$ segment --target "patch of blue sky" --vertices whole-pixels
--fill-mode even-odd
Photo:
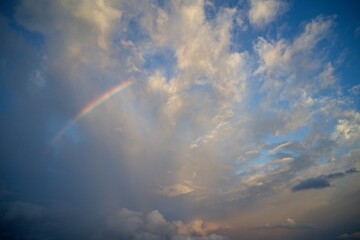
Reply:
[[[232,0],[228,1],[218,0],[206,0],[204,6],[204,10],[205,16],[207,20],[211,20],[215,18],[220,11],[225,8],[238,8],[246,6],[246,1]]]
[[[252,111],[256,110],[266,97],[263,91],[261,91],[261,87],[263,82],[261,78],[261,76],[257,75],[258,76],[253,76],[248,79],[250,80],[248,86],[250,92],[252,93],[247,103],[247,110],[251,112]]]
[[[38,32],[32,31],[18,24],[18,23],[15,18],[15,10],[18,5],[19,5],[20,1],[16,0],[12,1],[0,1],[0,14],[4,16],[6,19],[10,27],[16,31],[24,40],[40,50],[44,47],[46,42],[44,36]]]
[[[142,42],[145,42],[150,40],[150,36],[147,34],[146,30],[141,27],[140,21],[140,17],[134,17],[130,19],[125,15],[123,18],[124,20],[119,22],[118,24],[118,28],[122,28],[124,30],[113,33],[112,39],[112,43],[114,48],[119,48],[119,44],[123,41],[127,42],[131,42],[132,44],[136,45]],[[121,48],[120,54],[128,54],[132,52],[131,50],[124,48],[122,50]],[[119,51],[115,52],[110,53],[114,56],[119,53]]]
[[[177,60],[174,52],[170,49],[166,48],[158,50],[156,52],[152,52],[147,55],[144,56],[144,61],[143,68],[148,71],[153,72],[159,69],[164,73],[167,80],[168,81],[174,76],[175,66],[176,68]]]
[[[191,88],[189,90],[190,93],[194,92],[205,93],[210,93],[214,91],[213,87],[212,86],[209,82],[208,77],[205,75],[199,75],[195,80],[196,84],[192,84]]]
[[[252,45],[252,36],[249,36],[247,32],[243,30],[241,26],[237,22],[234,17],[232,26],[230,30],[231,39],[230,40],[230,51],[233,52],[251,51]],[[230,1],[212,0],[214,1],[206,1],[206,4],[204,4],[204,12],[206,21],[213,21],[224,8],[231,8],[235,9],[239,11],[247,5],[247,1],[238,1],[234,0]]]
[[[270,145],[273,144],[279,144],[290,141],[295,142],[302,142],[310,132],[311,126],[307,125],[305,125],[303,126],[298,128],[298,129],[290,131],[285,134],[279,135],[281,134],[269,134],[264,141],[265,141],[265,143]]]
[[[167,1],[168,0],[156,0],[157,5],[162,8],[165,8]]]
[[[64,133],[64,137],[63,138],[68,140],[75,144],[79,144],[83,142],[83,140],[84,140],[88,139],[84,136],[84,132],[81,126],[81,123],[74,123],[69,130]]]
[[[229,51],[232,52],[245,52],[243,51],[249,52],[253,52],[253,47],[252,49],[253,42],[253,38],[240,26],[239,25],[235,20],[233,20],[233,24],[230,30],[230,35],[231,39],[230,43],[230,47]]]
[[[138,43],[146,40],[150,40],[150,38],[148,34],[142,28],[139,22],[139,19],[131,19],[128,24],[125,35],[123,36],[124,40],[131,41],[134,43]]]
[[[266,149],[261,149],[259,152],[259,154],[253,157],[250,157],[246,159],[244,159],[240,161],[235,161],[235,168],[234,175],[241,175],[250,173],[255,170],[254,166],[255,167],[258,165],[264,164],[272,161],[273,159],[273,157],[268,154]]]
[[[234,176],[237,176],[244,175],[250,172],[250,168],[249,167],[245,167],[241,165],[239,167],[238,165],[234,173]]]
[[[60,131],[61,131],[64,126],[71,120],[71,116],[68,118],[61,116],[57,113],[53,114],[49,121],[47,121],[45,134],[44,139],[45,137],[45,142],[48,143],[52,142],[54,137]],[[69,129],[66,130],[64,134],[54,145],[55,148],[61,148],[64,146],[64,142],[69,141],[75,144],[78,144],[85,140],[83,130],[81,126],[81,122],[74,122]]]
[[[211,0],[210,2],[209,0],[207,4],[204,4],[204,9],[205,19],[208,21],[210,21],[216,18],[217,14],[217,12],[218,8],[215,8],[213,4],[211,4]]]
[[[340,76],[339,80],[342,86],[346,89],[350,88],[360,82],[358,76],[360,76],[360,33],[356,35],[356,30],[360,25],[360,16],[359,12],[360,6],[360,1],[342,1],[330,0],[326,2],[326,8],[324,8],[321,1],[311,1],[312,8],[300,1],[292,1],[291,8],[296,9],[296,11],[291,11],[291,14],[287,15],[284,20],[288,23],[288,26],[295,26],[304,25],[304,20],[309,21],[319,16],[319,12],[322,12],[321,16],[335,16],[334,32],[334,36],[331,40],[333,41],[329,58],[334,60],[336,71]]]

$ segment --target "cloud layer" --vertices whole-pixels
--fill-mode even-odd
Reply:
[[[319,3],[309,13],[296,3],[269,0],[229,1],[176,0],[168,1],[117,0],[75,1],[30,1],[4,4],[0,17],[0,77],[5,80],[0,84],[0,143],[0,225],[5,226],[0,238],[111,239],[307,239],[335,239],[339,236],[352,238],[359,214],[353,210],[358,204],[360,156],[360,118],[357,95],[359,84],[351,79],[356,78],[357,41],[348,38],[360,24],[345,21],[341,12],[331,15],[321,12],[326,3]],[[109,96],[103,94],[127,81],[131,82],[127,88]],[[100,97],[102,104],[82,115]],[[50,141],[60,133],[56,143]],[[354,9],[347,3],[345,9]]]

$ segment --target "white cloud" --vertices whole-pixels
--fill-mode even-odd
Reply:
[[[348,91],[352,94],[355,95],[359,95],[360,93],[360,84],[354,86]]]
[[[337,78],[335,75],[335,70],[331,63],[328,63],[323,71],[319,74],[320,86],[322,88],[327,88],[331,87],[335,85],[338,79]]]
[[[286,6],[284,2],[279,0],[251,0],[250,2],[251,4],[250,9],[248,15],[249,15],[249,19],[251,24],[257,27],[263,27],[273,21],[281,14],[286,10]]]
[[[295,53],[301,51],[307,51],[311,50],[316,46],[318,42],[325,38],[329,33],[329,31],[333,25],[334,23],[334,18],[333,16],[329,17],[325,17],[319,16],[306,25],[303,33],[297,38],[296,39],[293,44],[293,48],[292,52]]]
[[[113,64],[111,60],[109,49],[113,42],[112,36],[114,28],[115,22],[120,21],[123,12],[119,8],[112,6],[112,2],[100,0],[94,1],[78,1],[74,2],[68,1],[54,1],[49,4],[43,1],[23,1],[17,9],[16,16],[17,21],[23,26],[32,31],[38,32],[43,35],[48,43],[48,54],[50,62],[55,61],[58,66],[68,64],[76,69],[82,64],[90,65],[94,63],[104,67]]]
[[[266,100],[262,103],[264,108],[276,114],[284,122],[280,123],[281,129],[276,130],[277,134],[281,135],[289,131],[295,130],[309,123],[317,112],[326,109],[321,104],[330,105],[330,101],[324,101],[323,97],[317,94],[322,89],[337,89],[337,79],[334,73],[335,70],[332,64],[326,61],[324,57],[319,52],[327,52],[327,46],[319,48],[319,42],[329,37],[334,23],[334,17],[318,17],[305,25],[302,33],[301,33],[291,41],[281,38],[275,41],[267,40],[261,37],[253,47],[259,56],[259,66],[254,73],[254,76],[262,76],[264,81],[261,89],[263,92]]]
[[[360,125],[359,112],[354,119],[346,120],[348,119],[339,119],[336,126],[335,131],[332,135],[333,138],[348,141],[357,141],[360,137]]]
[[[196,188],[192,182],[190,181],[186,181],[182,184],[176,184],[171,186],[167,186],[161,189],[161,193],[167,196],[172,197],[173,197],[186,194],[193,192]]]
[[[83,19],[96,28],[98,39],[97,39],[99,47],[105,50],[109,50],[109,35],[112,29],[112,24],[115,20],[120,18],[122,14],[120,10],[112,7],[104,0],[96,0],[95,2],[83,1],[79,3],[79,7],[74,9],[74,15],[79,18]],[[74,6],[70,5],[69,8]]]
[[[287,223],[291,224],[295,224],[295,220],[291,218],[287,218]]]
[[[273,154],[277,152],[283,148],[289,146],[293,144],[293,142],[289,141],[291,142],[285,142],[281,144],[280,144],[274,148],[270,150],[269,151],[270,154]]]
[[[304,31],[290,43],[287,40],[283,39],[273,42],[269,42],[263,38],[259,38],[259,41],[256,43],[255,48],[260,58],[260,67],[256,70],[255,74],[266,72],[270,75],[279,76],[289,75],[295,67],[309,71],[311,71],[314,67],[318,67],[319,63],[315,61],[320,58],[314,56],[312,50],[316,47],[318,43],[329,35],[334,19],[330,17],[326,18],[322,17],[317,17],[305,26]],[[328,65],[329,71],[331,71],[331,65]]]

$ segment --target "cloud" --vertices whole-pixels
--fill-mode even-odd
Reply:
[[[328,87],[335,86],[336,81],[338,81],[338,79],[335,74],[335,70],[331,63],[328,63],[324,70],[319,74],[320,86],[323,89],[330,88]]]
[[[189,181],[186,181],[182,184],[177,184],[170,186],[165,187],[161,189],[161,193],[169,197],[173,197],[190,193],[194,191],[195,191],[196,187],[193,183]]]
[[[329,42],[336,19],[331,16],[320,16],[311,20],[305,19],[301,29],[294,26],[275,32],[246,31],[246,3],[213,1],[214,15],[209,19],[205,6],[210,1],[110,1],[30,1],[21,2],[14,7],[14,18],[8,23],[4,16],[0,16],[2,42],[0,68],[11,96],[0,122],[4,132],[1,136],[1,178],[11,186],[11,196],[0,193],[1,198],[14,203],[1,211],[11,219],[42,219],[47,208],[10,199],[16,194],[28,199],[41,199],[49,205],[62,206],[46,224],[31,229],[54,238],[87,238],[95,232],[98,238],[149,239],[169,238],[178,239],[224,239],[214,232],[218,225],[224,226],[237,216],[248,216],[245,220],[232,222],[233,230],[257,227],[259,219],[268,221],[269,216],[288,213],[271,209],[273,200],[286,194],[287,210],[302,215],[318,207],[319,201],[304,201],[287,190],[295,185],[293,191],[327,187],[334,181],[358,170],[358,113],[350,104],[356,96],[357,88],[353,87],[351,96],[343,96],[339,84],[343,84],[337,63],[331,54],[336,51]],[[76,124],[59,142],[43,151],[48,139],[88,103],[130,76],[134,80],[132,86],[110,99]],[[285,1],[251,1],[249,20],[253,27],[260,29],[275,21],[286,9]],[[264,226],[269,229],[276,228],[296,229],[307,228],[290,218],[284,223]],[[330,202],[325,191],[318,191],[316,196],[324,202]],[[38,35],[45,42],[33,47],[31,38]],[[334,173],[313,178],[320,172]],[[33,231],[25,228],[23,235]],[[142,213],[127,209],[140,209]],[[344,173],[338,169],[350,169]],[[172,219],[184,219],[186,223]],[[215,227],[210,224],[216,219]],[[355,187],[346,191],[356,191]]]
[[[260,37],[254,45],[254,49],[259,58],[259,62],[258,66],[254,72],[254,76],[260,77],[263,82],[260,91],[264,93],[262,104],[263,110],[273,114],[274,120],[279,125],[271,127],[276,135],[283,135],[289,132],[300,128],[314,121],[314,117],[317,113],[326,114],[332,114],[336,105],[341,105],[343,101],[336,95],[331,95],[332,102],[326,101],[323,95],[319,95],[319,91],[330,89],[336,90],[337,86],[336,81],[335,69],[332,63],[326,60],[317,54],[317,50],[327,52],[329,47],[329,42],[325,40],[330,38],[335,19],[331,16],[324,17],[319,16],[304,25],[303,31],[293,39],[288,39],[281,38],[274,41],[270,41]]]
[[[251,24],[257,27],[263,27],[273,21],[281,14],[286,10],[286,5],[284,1],[266,0],[251,0],[250,3],[251,4],[250,9],[248,15],[249,15],[249,19]]]
[[[269,149],[269,154],[274,154],[283,148],[293,145],[293,142],[285,142],[280,144],[274,148],[270,150]]]
[[[200,220],[195,220],[190,223],[186,224],[181,221],[167,221],[159,211],[155,210],[145,214],[123,208],[108,218],[106,232],[102,233],[102,237],[110,237],[108,236],[130,239],[144,240],[147,239],[167,239],[186,240],[184,239],[193,240],[224,240],[229,238],[210,232],[212,232],[217,229]]]
[[[360,93],[360,84],[354,86],[348,91],[352,94],[355,95],[359,95]]]
[[[53,29],[54,23],[59,20],[69,24],[71,18],[79,20],[78,22],[84,21],[89,29],[94,30],[97,37],[97,43],[100,48],[104,50],[108,50],[109,37],[112,30],[112,22],[120,18],[122,14],[121,10],[114,8],[107,2],[103,0],[97,0],[90,3],[86,1],[79,1],[74,4],[67,2],[63,3],[53,2],[48,8],[52,11],[57,13],[57,15],[51,18],[46,14],[42,13],[39,9],[41,9],[40,6],[43,6],[43,2],[35,2],[31,1],[27,2],[22,2],[17,12],[17,20],[22,24],[33,30],[39,31],[46,34],[50,34],[56,31],[61,31],[63,30],[61,26],[57,26],[57,29]],[[26,21],[29,19],[27,15],[29,13],[36,17],[31,19],[31,21]],[[62,17],[69,17],[70,19],[66,20]],[[47,20],[47,22],[43,22],[43,20]]]
[[[350,234],[346,233],[342,234],[337,237],[339,239],[360,239],[360,231],[356,232]]]
[[[46,212],[45,208],[39,205],[32,203],[21,201],[15,201],[9,205],[6,212],[4,216],[6,220],[12,220],[10,221],[17,220],[23,220],[31,222],[34,221],[39,220],[44,218]]]
[[[292,188],[292,191],[297,192],[295,191],[299,191],[311,189],[320,189],[325,188],[330,186],[329,180],[325,179],[321,178],[312,178],[301,181],[301,182]]]
[[[303,32],[299,35],[290,43],[285,39],[280,39],[275,42],[268,42],[263,38],[259,38],[259,40],[255,46],[255,49],[259,55],[261,61],[260,66],[255,73],[267,72],[268,74],[281,76],[288,73],[289,70],[294,69],[294,63],[303,64],[297,67],[306,69],[311,72],[311,66],[307,65],[302,58],[307,59],[311,62],[315,63],[315,59],[311,60],[311,52],[321,40],[325,39],[329,34],[334,22],[334,17],[323,17],[319,16],[305,25]],[[327,71],[333,71],[328,68],[332,65],[326,65]],[[323,75],[329,75],[329,73],[323,73]],[[317,64],[312,67],[319,66]]]
[[[357,169],[353,168],[343,172],[339,172],[333,173],[326,175],[322,175],[318,177],[314,178],[311,178],[303,180],[293,187],[292,190],[294,192],[312,189],[320,189],[330,187],[330,182],[336,179],[344,177],[348,174],[357,173],[358,171]]]
[[[290,218],[287,218],[286,223],[272,225],[270,224],[266,224],[263,226],[261,226],[254,229],[259,230],[272,230],[279,229],[296,230],[313,230],[316,228],[312,225],[308,224],[300,224],[296,223],[294,219]]]
[[[334,133],[333,132],[332,137],[335,139],[339,139],[342,141],[357,141],[360,137],[360,121],[357,115],[355,118],[347,119],[339,119]]]
[[[360,35],[360,26],[359,26],[355,28],[354,33],[355,38],[358,38]]]

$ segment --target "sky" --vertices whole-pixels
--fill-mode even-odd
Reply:
[[[0,2],[0,239],[87,239],[154,240],[293,240],[314,239],[321,240],[360,239],[360,26],[360,1],[320,0],[310,1],[236,0],[15,0]]]

